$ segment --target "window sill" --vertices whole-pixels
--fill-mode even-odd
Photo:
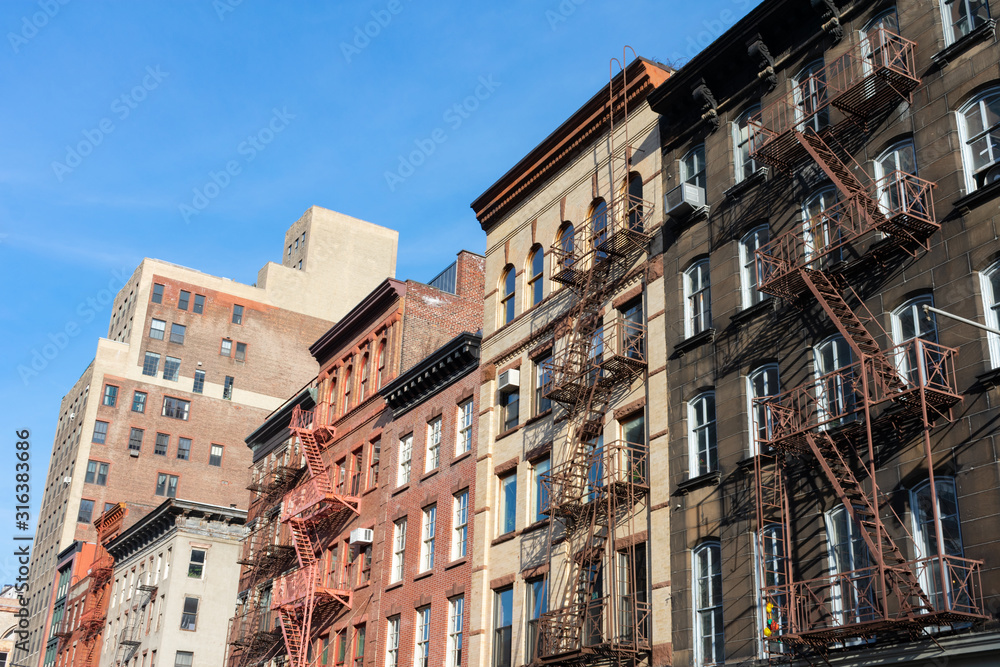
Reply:
[[[377,490],[378,486],[377,485],[373,485],[365,490],[362,494],[362,498],[363,497],[371,493],[376,490]]]
[[[1000,367],[990,370],[977,376],[977,386],[984,391],[1000,386]]]
[[[980,188],[954,202],[954,208],[960,215],[964,215],[973,209],[995,198],[1000,197],[1000,180]]]
[[[467,564],[469,561],[469,557],[465,556],[449,563],[445,566],[444,570],[448,570]]]
[[[496,538],[491,541],[491,546],[494,546],[513,540],[519,533],[515,530],[506,533]]]
[[[741,325],[765,312],[775,312],[777,300],[773,297],[768,297],[762,301],[747,308],[742,309],[732,316],[731,320],[734,324]]]
[[[723,196],[727,198],[734,198],[739,196],[759,183],[765,182],[769,171],[767,167],[759,167],[749,176],[724,191]]]
[[[434,573],[433,569],[422,572],[413,577],[414,582],[430,577]]]
[[[354,587],[354,592],[360,591],[369,587],[371,582],[368,580],[366,581],[361,583]]]
[[[518,424],[518,425],[500,433],[496,436],[495,441],[498,441],[509,436],[513,434],[522,428],[525,424]]]
[[[398,487],[392,491],[391,495],[395,496],[396,495],[402,493],[410,488],[410,482]]]
[[[973,46],[976,42],[988,40],[994,33],[996,25],[996,19],[990,19],[982,25],[960,38],[952,44],[946,47],[930,57],[938,68],[943,68],[957,56]]]
[[[390,584],[384,589],[386,592],[397,589],[402,587],[404,583],[404,580],[400,580]]]
[[[552,409],[551,407],[546,410],[535,415],[527,420],[524,425],[526,426],[532,424],[552,415]]]
[[[425,473],[420,477],[419,481],[421,483],[437,474],[440,472],[440,467],[437,467]]]
[[[704,344],[713,342],[715,338],[716,328],[709,328],[682,341],[675,346],[674,350],[676,355],[680,357],[692,350]]]
[[[451,461],[450,465],[454,465],[470,457],[472,453],[471,450],[461,454],[457,456]]]
[[[698,488],[710,486],[718,486],[721,482],[721,471],[716,470],[689,479],[678,484],[674,495],[686,495],[691,491]]]
[[[676,216],[668,214],[672,222],[670,228],[675,234],[679,234],[686,229],[702,219],[708,219],[711,208],[707,205],[698,207],[685,215]]]
[[[548,527],[550,522],[550,518],[544,518],[533,523],[525,527],[521,532],[522,535],[536,531]]]

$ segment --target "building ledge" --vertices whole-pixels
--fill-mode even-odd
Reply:
[[[468,458],[472,455],[472,450],[463,453],[457,456],[451,461],[449,465],[454,465]]]
[[[680,357],[694,349],[704,344],[713,342],[715,338],[716,332],[716,328],[708,328],[698,334],[689,337],[677,344],[674,349],[676,356]]]
[[[527,526],[521,531],[522,535],[546,528],[549,526],[550,520],[549,518],[544,518],[533,523]]]
[[[496,538],[491,541],[491,546],[495,546],[512,540],[519,534],[517,530],[506,533]]]
[[[677,216],[669,215],[671,221],[670,228],[677,236],[678,235],[699,221],[708,218],[710,213],[710,208],[707,204],[699,207],[685,215]]]
[[[724,191],[723,196],[727,198],[734,198],[740,196],[758,184],[766,181],[768,173],[768,167],[758,167],[753,173]]]
[[[419,481],[421,483],[439,473],[441,468],[439,464],[439,466],[425,473],[421,476]]]
[[[444,569],[447,570],[455,568],[468,563],[470,557],[466,556],[455,560],[445,565]]]
[[[977,376],[977,381],[975,386],[983,391],[995,388],[1000,386],[1000,367],[990,370]]]
[[[411,484],[409,482],[405,484],[400,486],[399,486],[391,492],[391,495],[395,496],[409,489]]]
[[[495,442],[507,437],[518,431],[525,426],[526,422],[518,425],[500,433],[495,437]]]
[[[987,202],[1000,196],[1000,180],[999,180],[982,187],[961,198],[954,203],[954,208],[960,215],[964,215],[973,209]]]
[[[773,297],[768,297],[762,301],[749,307],[740,310],[730,318],[732,323],[739,325],[745,324],[749,320],[756,319],[756,317],[765,312],[775,312],[777,304],[777,299]]]
[[[424,579],[428,578],[434,574],[434,570],[432,569],[419,573],[412,578],[414,582]]]
[[[986,41],[993,36],[996,26],[996,19],[990,19],[983,24],[957,40],[937,53],[931,56],[931,59],[938,68],[946,67],[950,61],[980,41]]]
[[[527,420],[526,419],[525,425],[529,425],[539,421],[551,415],[552,413],[552,407],[535,415]]]
[[[718,486],[721,482],[721,471],[715,470],[687,480],[678,484],[674,495],[686,495],[691,491],[695,489],[710,486]]]

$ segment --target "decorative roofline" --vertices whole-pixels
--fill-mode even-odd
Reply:
[[[398,418],[468,373],[478,368],[480,356],[481,335],[463,332],[382,388],[379,393],[384,397],[394,419]]]

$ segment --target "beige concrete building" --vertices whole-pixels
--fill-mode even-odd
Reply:
[[[6,667],[10,664],[16,639],[17,620],[16,615],[19,606],[15,587],[7,584],[0,593],[0,667]]]
[[[246,510],[174,499],[170,499],[108,543],[107,550],[116,560],[99,667],[153,667],[160,665],[186,667],[223,664],[229,615],[237,593],[240,568],[238,561]]]
[[[662,570],[650,570],[648,553],[668,553],[668,506],[665,488],[650,488],[649,470],[666,471],[664,411],[646,409],[667,402],[664,346],[645,342],[664,340],[664,307],[660,255],[662,215],[658,118],[644,101],[649,92],[671,74],[669,68],[638,58],[472,204],[487,237],[484,329],[471,602],[470,664],[510,667],[539,660],[566,665],[600,656],[627,664],[669,664],[670,652],[668,560],[656,560]]]

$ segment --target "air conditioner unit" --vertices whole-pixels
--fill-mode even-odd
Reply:
[[[665,209],[668,215],[676,217],[685,217],[706,206],[705,201],[705,192],[703,188],[689,183],[684,183],[665,194]]]
[[[518,389],[519,385],[519,369],[510,369],[500,373],[498,383],[499,392],[510,392]]]
[[[139,450],[134,449],[130,449],[128,454],[132,457],[138,457],[140,452],[139,451]]]
[[[351,531],[349,539],[349,543],[352,545],[359,544],[371,544],[373,541],[373,529],[358,528]]]
[[[66,476],[65,478],[64,476],[63,483],[66,485],[70,484],[72,480],[72,478],[68,476]]]

